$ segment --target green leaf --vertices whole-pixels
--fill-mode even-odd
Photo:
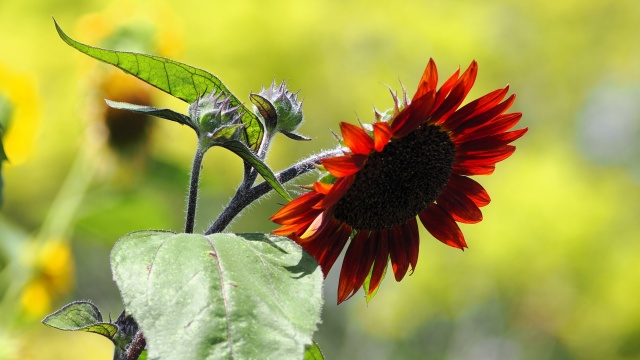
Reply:
[[[372,274],[373,270],[373,266],[372,266],[363,284],[363,289],[365,293],[365,297],[366,303],[368,303],[376,296],[378,291],[380,287],[380,283],[379,285],[373,292],[369,293],[369,288]],[[381,280],[381,283],[383,279],[384,279],[386,275],[387,267],[385,267]]]
[[[103,49],[87,45],[76,41],[65,34],[54,19],[55,26],[59,35],[68,45],[89,56],[117,67],[126,72],[173,96],[191,104],[201,97],[210,93],[214,90],[229,97],[232,107],[239,106],[243,113],[242,121],[245,125],[243,137],[249,147],[255,151],[259,148],[264,132],[262,125],[255,114],[249,111],[228,89],[217,77],[206,71],[172,60],[158,56],[144,54]]]
[[[127,350],[138,330],[138,325],[132,317],[123,312],[114,323],[109,323],[103,322],[102,316],[96,306],[90,302],[86,301],[75,301],[65,306],[59,310],[45,317],[42,321],[45,325],[61,330],[90,332],[102,335],[110,339],[114,345],[114,360],[127,360]]]
[[[275,175],[268,166],[249,149],[242,143],[237,141],[230,141],[220,145],[235,153],[252,166],[279,194],[287,200],[291,201],[290,197],[276,178]]]
[[[306,345],[312,343],[312,336],[320,319],[323,275],[315,260],[289,239],[267,234],[241,234],[219,233],[206,236],[198,234],[180,234],[156,231],[142,231],[126,235],[117,242],[111,253],[112,271],[128,312],[134,316],[146,338],[149,359],[276,359],[303,358]]]
[[[55,312],[49,315],[42,320],[44,324],[60,330],[71,331],[81,331],[94,333],[102,335],[112,340],[118,331],[117,325],[103,322],[102,317],[97,307],[89,301],[76,301],[67,305]]]
[[[229,125],[223,125],[216,129],[213,134],[211,134],[209,138],[215,143],[222,143],[233,140],[238,138],[237,133],[239,128],[244,126],[241,124],[233,124]]]
[[[311,141],[312,139],[295,133],[282,131],[283,134],[289,138],[293,140],[300,141]]]
[[[306,350],[305,348],[304,360],[324,360],[324,357],[319,347],[315,341],[310,345],[307,345]]]
[[[250,94],[250,101],[255,105],[259,112],[262,117],[265,121],[266,128],[268,133],[273,133],[277,127],[278,115],[275,108],[271,102],[267,99],[258,94]]]
[[[188,116],[165,108],[155,108],[155,107],[139,105],[122,102],[113,101],[106,99],[105,100],[108,106],[115,109],[131,111],[131,112],[154,116],[176,122],[182,125],[186,125],[194,129],[198,134],[198,128],[193,124]]]

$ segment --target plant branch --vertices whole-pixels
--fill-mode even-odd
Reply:
[[[187,213],[185,225],[185,233],[193,233],[195,222],[196,207],[197,203],[198,193],[198,187],[200,176],[200,170],[201,170],[204,153],[200,146],[198,146],[193,161],[190,182],[188,198],[187,209]]]
[[[233,197],[218,217],[205,233],[207,235],[222,232],[241,211],[254,201],[268,193],[272,188],[265,180],[263,182],[249,189],[243,187],[244,183],[240,186]],[[283,184],[315,168],[319,161],[325,158],[341,154],[341,150],[332,150],[315,155],[303,160],[292,166],[276,174],[276,179]]]
[[[146,341],[142,332],[139,330],[136,334],[133,340],[129,346],[127,350],[127,360],[137,360],[146,346]]]
[[[239,190],[247,190],[253,185],[258,174],[257,170],[250,165],[245,161],[244,164],[244,173],[243,182],[239,188]],[[262,143],[261,144],[256,155],[260,159],[263,161],[265,160],[266,154],[271,144],[272,138],[273,140],[273,135],[265,132]]]

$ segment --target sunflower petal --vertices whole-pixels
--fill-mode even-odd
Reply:
[[[308,213],[308,210],[324,196],[314,191],[309,192],[305,193],[288,203],[273,215],[270,218],[270,220],[282,225],[295,223],[290,219],[298,219]]]
[[[453,173],[450,177],[448,185],[447,185],[465,193],[478,207],[482,207],[488,205],[491,200],[486,190],[478,183],[474,180],[467,177],[454,174]]]
[[[437,204],[431,204],[426,209],[419,213],[419,218],[426,229],[437,239],[445,244],[456,248],[463,249],[467,247],[464,236],[456,223],[450,215],[441,207]]]
[[[514,131],[496,134],[468,141],[462,142],[455,150],[461,152],[488,151],[501,148],[523,136],[528,131],[528,127],[523,129],[515,130]]]
[[[465,122],[474,123],[470,119],[474,119],[474,117],[487,111],[497,106],[508,92],[510,86],[506,86],[505,88],[495,90],[467,104],[455,112],[448,118],[444,121],[443,125],[448,128],[457,130],[458,126],[471,126],[475,124],[468,124]]]
[[[328,194],[312,207],[315,209],[326,209],[332,206],[338,202],[349,189],[355,178],[355,176],[346,176],[348,177],[338,178]]]
[[[370,268],[373,263],[375,256],[374,254],[369,254],[364,250],[366,249],[369,235],[367,231],[359,231],[355,235],[350,244],[345,255],[339,279],[338,294],[338,304],[353,296],[357,290],[361,287],[369,271],[365,271],[363,277],[361,269],[368,263]]]
[[[466,117],[462,117],[455,119],[455,121],[448,119],[443,126],[454,133],[456,135],[468,128],[474,128],[490,121],[509,109],[515,100],[515,94],[512,94],[509,98],[481,113],[477,113],[472,116]]]
[[[501,133],[511,129],[515,124],[519,122],[522,116],[522,113],[510,113],[500,115],[493,119],[475,128],[465,128],[460,134],[455,137],[455,141],[468,141],[494,134]]]
[[[386,122],[383,121],[373,124],[374,138],[374,147],[375,151],[380,152],[382,151],[392,137],[391,126]]]
[[[409,262],[407,258],[407,252],[405,248],[403,229],[403,225],[397,225],[388,232],[388,242],[390,258],[396,281],[401,281],[407,271],[409,266]]]
[[[338,257],[344,248],[351,234],[352,230],[348,225],[342,223],[333,218],[330,223],[320,232],[305,241],[297,241],[309,254],[316,258],[323,271],[325,278]]]
[[[363,129],[359,127],[345,122],[341,122],[340,126],[343,138],[345,143],[351,150],[355,154],[369,154],[373,149],[374,145],[374,141]]]
[[[438,108],[434,112],[432,116],[434,123],[441,124],[464,100],[474,83],[477,75],[477,64],[474,59],[469,67],[456,82],[450,93]]]
[[[513,154],[516,148],[515,146],[510,145],[506,145],[499,148],[493,149],[486,151],[479,151],[475,152],[469,151],[456,154],[456,163],[453,167],[478,166],[482,166],[493,165],[504,160]]]
[[[314,182],[313,186],[313,190],[321,194],[323,194],[325,195],[329,193],[333,187],[334,185],[321,182]]]
[[[405,234],[404,239],[408,260],[411,267],[411,274],[415,269],[417,263],[419,252],[419,232],[416,218],[414,217],[403,224],[403,233]]]
[[[308,238],[321,231],[330,223],[331,223],[331,219],[330,215],[325,211],[321,211],[310,224],[302,235],[299,236],[302,241]]]
[[[444,190],[437,199],[437,203],[449,213],[455,221],[472,224],[480,222],[482,219],[482,213],[478,207],[465,193],[460,191],[456,188],[451,186],[446,186]]]
[[[428,120],[431,113],[432,113],[435,100],[435,92],[431,91],[410,104],[400,113],[408,114],[399,121],[394,121],[392,125],[393,138],[402,138],[413,131]]]
[[[434,107],[436,109],[440,107],[447,96],[449,94],[459,78],[460,72],[459,66],[458,68],[445,82],[436,93],[436,101]]]
[[[373,266],[369,287],[369,291],[368,296],[375,292],[383,277],[386,268],[388,264],[389,254],[387,231],[388,230],[385,229],[381,230],[373,231],[371,236],[376,240],[376,255]]]
[[[438,76],[437,69],[436,65],[433,59],[429,59],[429,61],[423,74],[418,86],[417,90],[412,99],[412,102],[431,91],[435,92],[438,80]]]
[[[453,166],[452,173],[464,176],[483,175],[488,175],[492,174],[495,170],[495,165],[459,165],[457,164]]]
[[[334,176],[339,178],[344,177],[355,174],[361,169],[364,164],[367,157],[364,155],[352,154],[348,154],[343,156],[339,156],[322,159],[320,162],[330,174]]]

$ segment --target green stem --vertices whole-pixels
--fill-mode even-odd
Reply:
[[[187,214],[185,226],[185,233],[193,233],[195,222],[196,207],[197,203],[198,191],[198,187],[200,176],[200,171],[202,166],[202,162],[204,154],[200,146],[198,146],[193,161],[190,182],[187,207]]]

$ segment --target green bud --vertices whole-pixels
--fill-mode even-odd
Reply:
[[[232,107],[230,99],[221,93],[217,94],[215,90],[208,95],[198,99],[189,106],[189,116],[193,122],[198,128],[202,145],[206,148],[229,141],[238,139],[243,125],[241,121],[242,114],[239,110],[239,106]]]
[[[201,133],[205,134],[214,132],[221,127],[227,125],[233,125],[239,123],[242,115],[238,110],[239,106],[231,107],[230,99],[221,93],[216,95],[215,89],[208,95],[197,100],[189,106],[189,115],[193,122],[196,123]]]
[[[291,133],[297,129],[303,120],[302,105],[302,101],[298,101],[297,97],[297,93],[292,93],[287,89],[284,81],[279,85],[274,81],[269,88],[261,90],[258,95],[269,102],[275,110],[277,116],[275,120],[270,118],[265,118],[266,125],[268,131],[275,132]],[[265,116],[264,112],[262,108],[257,108],[263,117]]]

